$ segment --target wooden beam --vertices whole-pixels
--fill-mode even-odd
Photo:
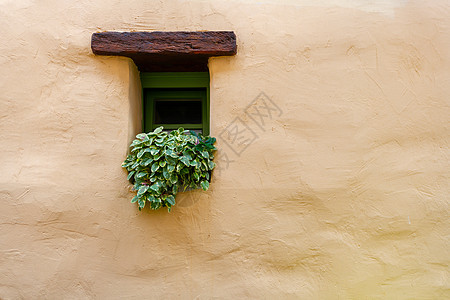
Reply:
[[[227,56],[236,54],[236,37],[233,31],[207,31],[205,32],[110,32],[94,33],[92,36],[91,47],[94,54],[101,55],[109,55],[130,56],[138,54],[181,55]]]

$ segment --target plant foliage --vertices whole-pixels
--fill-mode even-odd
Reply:
[[[212,171],[215,166],[213,153],[216,149],[214,145],[216,139],[211,137],[204,137],[193,131],[188,131],[180,128],[169,133],[163,131],[163,127],[159,127],[152,132],[138,134],[130,146],[131,152],[121,166],[128,170],[128,178],[134,185],[133,190],[138,192],[130,202],[138,204],[140,211],[148,201],[151,209],[158,209],[165,206],[170,211],[175,202],[175,197],[179,190],[189,188],[195,189],[197,188],[208,189]]]

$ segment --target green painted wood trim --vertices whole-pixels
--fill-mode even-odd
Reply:
[[[151,73],[141,73],[141,82],[143,88],[209,88],[210,81],[208,72],[153,72]]]

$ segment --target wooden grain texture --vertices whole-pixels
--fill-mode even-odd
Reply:
[[[126,56],[136,54],[158,54],[163,55],[184,54],[214,56],[224,56],[236,54],[236,37],[233,31],[208,31],[204,32],[111,32],[93,33],[91,46],[94,54],[101,55],[117,55]]]

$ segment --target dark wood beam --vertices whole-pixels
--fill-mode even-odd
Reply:
[[[205,32],[111,32],[93,33],[91,46],[94,54],[101,55],[117,55],[126,56],[136,54],[158,54],[162,55],[185,54],[198,55],[217,56],[236,55],[236,37],[233,31],[207,31]]]
[[[207,70],[207,65],[208,57],[215,56],[226,56],[235,55],[237,50],[236,41],[236,35],[231,31],[207,31],[203,32],[109,32],[95,33],[92,35],[91,46],[93,53],[97,55],[101,55],[124,56],[132,58],[141,71],[203,71]]]

